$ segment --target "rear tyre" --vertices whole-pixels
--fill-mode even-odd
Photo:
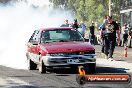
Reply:
[[[37,66],[37,64],[36,64],[30,59],[28,59],[28,69],[31,70],[36,70]]]
[[[39,65],[39,72],[42,73],[46,73],[46,67],[43,62],[42,60]]]
[[[85,66],[85,70],[86,74],[92,74],[96,73],[96,64],[88,64]]]

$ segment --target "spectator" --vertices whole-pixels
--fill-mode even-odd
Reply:
[[[62,24],[61,27],[70,27],[70,26],[67,19],[66,21],[65,19],[65,24]]]
[[[118,29],[118,24],[114,21],[113,21],[111,16],[109,16],[108,19],[108,23],[106,25],[106,32],[104,36],[105,40],[104,38],[104,52],[106,56],[106,58],[112,61],[113,59],[112,60],[113,56],[112,58],[113,54],[116,44],[116,32],[119,28]]]
[[[77,19],[74,19],[74,22],[72,26],[73,28],[78,29],[79,28],[78,24]]]
[[[117,25],[118,24],[117,37],[117,45],[120,46],[121,44],[120,38],[121,36],[120,37],[121,31],[121,27],[120,23],[116,21]]]
[[[132,27],[130,26],[129,26],[128,39],[128,47],[131,48],[132,46]]]
[[[123,44],[122,44],[124,47],[124,44],[127,45],[128,37],[128,30],[129,32],[126,22],[122,28],[123,40]]]
[[[107,17],[105,17],[105,18],[102,25],[100,26],[101,34],[102,46],[101,52],[104,53],[104,46],[105,40],[104,42],[105,39],[104,34],[105,36],[106,29],[107,28],[105,28],[107,23],[108,23]]]
[[[90,39],[90,43],[94,45],[95,45],[95,29],[93,21],[90,27],[89,26],[90,31],[90,35],[89,33]]]
[[[86,26],[82,20],[80,23],[81,31],[80,29],[80,33],[84,36],[82,37],[85,37]]]

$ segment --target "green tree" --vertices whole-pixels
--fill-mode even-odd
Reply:
[[[111,5],[113,17],[114,19],[119,21],[120,19],[120,13],[121,1],[123,0],[112,0],[112,7]]]
[[[54,8],[67,8],[67,4],[68,0],[48,0],[52,3],[53,3]]]
[[[86,21],[89,26],[93,20],[94,21],[101,23],[106,15],[108,15],[109,5],[109,0],[50,0],[50,2],[52,2],[54,6],[54,7],[71,10],[75,15],[76,18],[80,20]],[[120,14],[119,10],[120,12],[120,4],[121,0],[112,0],[113,5],[112,6],[112,12],[115,19],[119,18],[117,19],[119,19]]]

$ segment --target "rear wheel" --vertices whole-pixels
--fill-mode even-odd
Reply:
[[[28,69],[31,70],[36,70],[37,66],[37,64],[36,64],[30,59],[28,59]]]
[[[43,62],[44,61],[40,61],[39,66],[39,72],[42,73],[46,73],[46,67]]]

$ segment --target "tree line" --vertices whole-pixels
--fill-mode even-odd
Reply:
[[[78,19],[79,21],[83,21],[87,23],[86,24],[90,25],[90,24],[92,21],[100,23],[103,22],[104,17],[108,15],[109,5],[109,0],[49,0],[52,4],[53,2],[53,7],[56,8],[58,8],[64,10],[69,10],[73,13],[74,17]],[[120,2],[123,0],[111,0],[112,2],[111,6],[112,10],[113,18],[118,21],[120,21],[120,8],[122,3]],[[0,0],[0,4],[1,3],[5,4],[11,1],[15,1],[13,2],[20,1],[27,1],[25,0]]]
[[[49,0],[52,4],[53,2],[53,7],[55,8],[59,8],[63,10],[71,10],[75,17],[80,20],[87,22],[88,25],[89,23],[89,26],[92,21],[100,23],[103,21],[104,17],[108,15],[109,7],[109,0]],[[111,0],[112,2],[111,6],[112,10],[113,18],[118,21],[120,20],[120,10],[121,0]]]

